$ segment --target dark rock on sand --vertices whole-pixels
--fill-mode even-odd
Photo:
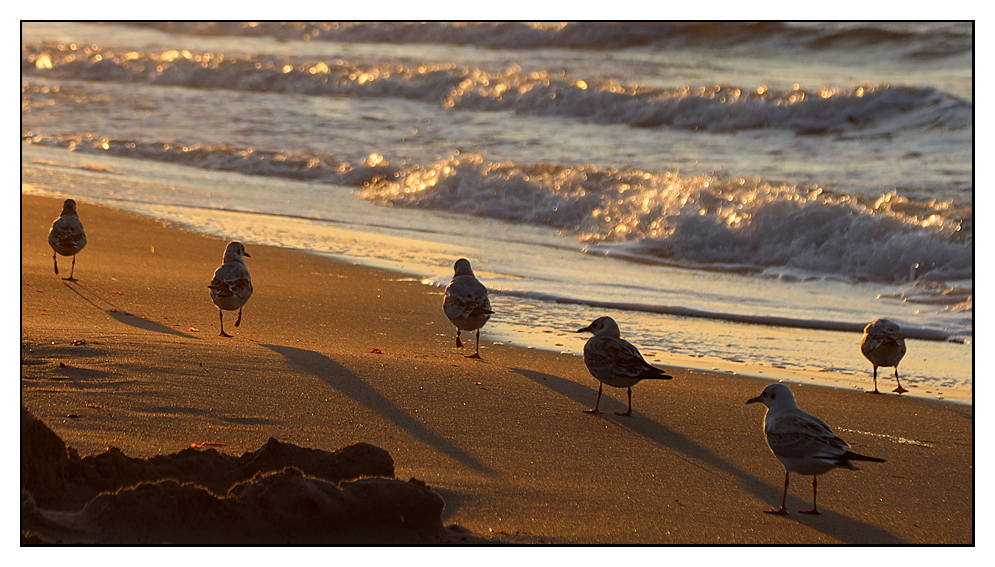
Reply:
[[[22,407],[22,471],[21,544],[70,543],[269,543],[478,543],[484,541],[458,529],[447,529],[441,522],[444,500],[421,480],[395,480],[393,462],[387,451],[362,442],[332,453],[269,440],[262,448],[235,458],[214,451],[189,449],[148,459],[132,459],[113,447],[100,455],[82,458],[39,420]]]
[[[235,457],[209,449],[201,450],[190,448],[168,455],[160,455],[145,459],[127,457],[120,449],[112,447],[103,453],[82,458],[43,423],[22,407],[21,428],[22,464],[21,468],[22,486],[34,496],[40,509],[77,510],[101,492],[113,491],[142,482],[151,482],[164,479],[195,483],[222,497],[235,484],[250,479],[257,473],[296,467],[304,473],[334,483],[366,476],[394,477],[394,462],[387,451],[366,443],[358,443],[333,452],[307,448],[280,442],[272,438],[260,449]]]
[[[234,487],[226,497],[219,497],[196,485],[168,480],[146,483],[98,496],[79,513],[78,524],[99,527],[103,542],[155,543],[160,542],[187,543],[331,543],[422,542],[441,541],[451,536],[440,520],[444,503],[439,495],[421,485],[392,479],[368,478],[340,485],[305,475],[294,467],[275,472],[262,473]]]

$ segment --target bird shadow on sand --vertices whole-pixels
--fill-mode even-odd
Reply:
[[[140,329],[179,336],[189,338],[193,337],[170,327],[161,324],[127,312],[108,301],[100,297],[95,293],[88,290],[77,282],[75,287],[66,282],[63,283],[68,289],[99,310],[106,313],[118,322]],[[98,302],[105,304],[110,307],[102,307]]]
[[[323,381],[352,399],[377,413],[390,422],[406,431],[421,441],[471,469],[490,476],[495,476],[496,472],[490,467],[449,440],[442,437],[415,419],[345,367],[324,355],[313,351],[281,345],[261,344],[283,356],[292,363]]]
[[[706,473],[724,477],[728,474],[736,485],[763,501],[769,503],[773,509],[778,507],[783,493],[783,484],[774,486],[746,472],[695,441],[655,421],[633,408],[632,417],[614,416],[615,411],[625,411],[628,405],[603,395],[599,408],[605,413],[591,417],[603,419],[676,453],[684,460]],[[909,544],[905,540],[881,528],[819,506],[823,514],[816,516],[793,513],[783,517],[825,534],[839,541],[850,544]],[[515,372],[585,407],[590,407],[597,396],[597,390],[557,376],[518,368],[510,368]],[[810,509],[811,503],[788,494],[788,510]],[[783,482],[783,470],[778,470],[777,480]],[[801,477],[795,475],[795,483]]]

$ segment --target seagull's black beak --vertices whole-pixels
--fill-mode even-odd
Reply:
[[[590,327],[590,326],[587,327],[579,329],[576,331],[577,333],[586,332],[593,332]]]
[[[251,258],[251,257],[247,252],[243,252],[243,257],[246,257]]]
[[[758,396],[757,396],[746,401],[746,404],[759,403],[761,403],[760,397]]]

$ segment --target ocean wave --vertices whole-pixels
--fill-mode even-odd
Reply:
[[[49,136],[24,134],[27,143],[171,162],[197,167],[352,186],[361,189],[361,196],[377,204],[441,210],[550,227],[568,233],[589,244],[589,252],[615,255],[632,260],[669,262],[678,265],[728,271],[759,271],[776,266],[848,279],[893,282],[973,278],[973,210],[971,204],[910,199],[892,191],[868,202],[848,195],[752,179],[603,168],[489,161],[480,154],[455,154],[432,164],[398,165],[376,152],[361,160],[347,161],[325,156],[218,145],[182,146],[86,136]]]
[[[718,132],[770,129],[785,130],[807,135],[867,132],[878,137],[892,130],[913,127],[965,128],[973,124],[973,103],[925,87],[859,86],[850,89],[828,88],[811,90],[800,87],[784,90],[717,85],[671,88],[653,88],[622,84],[613,79],[573,79],[563,71],[524,71],[517,66],[495,72],[452,65],[356,64],[341,60],[322,61],[277,57],[169,50],[151,53],[106,48],[45,43],[22,45],[22,75],[186,87],[365,98],[396,97],[420,101],[455,110],[488,111],[512,111],[524,115],[564,116],[602,124],[620,124],[649,128],[663,127]]]
[[[893,190],[872,201],[818,189],[806,189],[754,179],[578,166],[488,161],[482,154],[454,154],[433,164],[396,164],[388,157],[375,153],[361,160],[340,160],[335,157],[218,145],[178,145],[103,138],[91,135],[49,136],[23,133],[27,143],[178,163],[196,167],[360,187],[362,197],[377,204],[441,210],[549,227],[573,234],[589,246],[588,251],[640,261],[662,261],[684,266],[733,271],[757,271],[777,267],[858,280],[897,282],[946,279],[973,278],[973,210],[971,204],[910,199]]]
[[[780,266],[859,280],[899,282],[921,279],[965,279],[973,275],[973,230],[971,205],[950,202],[914,201],[890,191],[871,203],[818,189],[806,190],[791,185],[774,185],[759,179],[725,178],[713,175],[681,176],[677,174],[597,168],[593,166],[565,167],[546,164],[521,165],[509,162],[491,162],[477,155],[456,155],[431,166],[411,168],[365,189],[364,196],[377,203],[448,210],[569,230],[601,252],[636,259],[659,258],[689,266],[709,266],[736,271]]]
[[[459,22],[157,22],[131,24],[177,34],[213,36],[273,37],[279,40],[464,45],[501,49],[567,48],[574,49],[617,49],[647,46],[659,48],[687,47],[713,49],[726,49],[739,46],[774,46],[782,48],[835,49],[845,50],[858,46],[896,46],[911,58],[937,58],[958,55],[973,50],[973,35],[970,25],[960,24],[915,26],[884,22],[841,23],[798,25],[774,22],[579,22],[539,23],[513,22],[482,23]]]

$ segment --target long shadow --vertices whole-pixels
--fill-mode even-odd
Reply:
[[[442,522],[448,522],[463,505],[472,499],[467,494],[436,486],[432,486],[432,489],[442,497],[445,503],[445,506],[441,516]]]
[[[72,365],[65,365],[65,366],[53,369],[53,374],[63,377],[68,380],[93,381],[101,381],[119,375],[119,373],[102,370],[97,370],[77,367]],[[98,384],[98,387],[104,386],[106,384]]]
[[[626,410],[627,405],[621,402],[602,396],[600,407],[605,413],[601,416],[596,416],[641,436],[667,449],[677,452],[682,459],[710,474],[717,475],[716,470],[732,476],[740,487],[766,502],[771,503],[771,508],[777,508],[783,493],[783,475],[778,474],[779,486],[774,486],[742,470],[691,439],[651,419],[634,409],[631,417],[614,417],[613,412]],[[905,540],[881,528],[823,508],[820,517],[793,513],[783,518],[799,523],[841,541],[852,544],[908,544]],[[597,396],[597,390],[563,378],[539,372],[517,368],[510,368],[515,372],[572,400],[585,407],[591,407]],[[812,504],[789,494],[789,509],[808,509]],[[810,479],[796,475],[793,480],[798,483],[801,478]]]
[[[88,297],[67,282],[63,282],[68,289],[93,306],[101,311],[106,313],[117,321],[127,325],[145,330],[175,335],[183,337],[192,338],[191,336],[177,330],[155,322],[127,312],[108,301],[87,290],[96,300],[106,304],[110,308],[105,308],[99,305],[92,299]],[[77,282],[77,286],[85,290],[85,288]]]
[[[346,368],[328,357],[316,352],[298,348],[278,345],[261,344],[265,347],[277,352],[302,369],[312,374],[357,402],[378,413],[386,419],[405,430],[424,443],[443,453],[466,466],[482,473],[493,476],[497,473],[484,463],[452,442],[440,436],[412,417]]]

